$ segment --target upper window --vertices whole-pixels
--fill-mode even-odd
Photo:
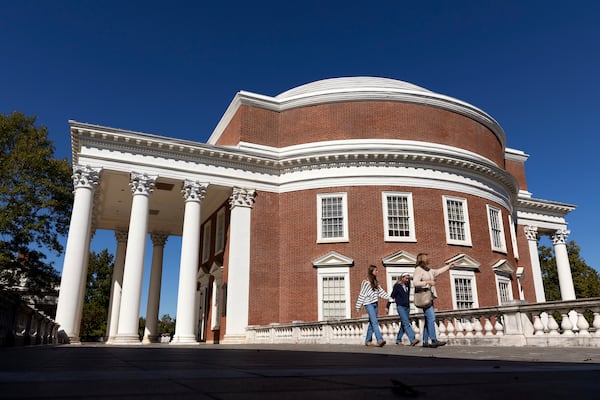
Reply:
[[[382,196],[383,206],[385,241],[416,241],[415,234],[414,219],[412,197],[412,193],[387,192],[383,192]]]
[[[217,213],[216,229],[215,250],[215,254],[219,254],[224,250],[225,240],[225,209],[221,208]]]
[[[501,252],[506,253],[506,246],[503,225],[501,210],[493,206],[487,205],[488,217],[489,230],[492,250]]]
[[[451,270],[450,273],[451,283],[453,298],[453,305],[455,309],[467,309],[478,308],[478,299],[476,287],[475,273],[473,271]]]
[[[450,244],[466,245],[471,246],[471,241],[467,203],[466,199],[446,196],[443,196],[444,214],[447,242]]]
[[[202,260],[203,263],[208,261],[210,257],[211,237],[211,223],[209,220],[204,226],[203,237]]]
[[[318,242],[333,242],[348,241],[348,222],[347,193],[332,193],[330,194],[321,194],[317,195],[317,214]]]

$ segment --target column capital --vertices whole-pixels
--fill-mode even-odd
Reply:
[[[153,243],[154,246],[163,246],[165,245],[169,235],[166,233],[158,232],[155,232],[151,233],[151,239]]]
[[[570,233],[570,231],[566,229],[559,229],[552,235],[552,239],[553,245],[562,244],[566,244],[567,238]]]
[[[234,187],[232,194],[229,199],[230,207],[232,209],[236,207],[240,207],[253,208],[256,196],[257,195],[256,190],[244,188]]]
[[[99,176],[102,169],[100,168],[93,168],[87,165],[83,165],[75,164],[73,167],[73,173],[72,177],[74,186],[75,189],[82,188],[88,188],[94,190],[98,186],[99,182]]]
[[[208,184],[199,182],[200,181],[185,180],[181,191],[186,202],[189,201],[201,202],[204,198],[206,194],[206,191]]]
[[[130,185],[133,195],[143,195],[148,196],[152,193],[154,189],[157,176],[150,176],[144,173],[131,172]]]
[[[126,243],[128,238],[128,231],[125,229],[118,229],[114,231],[115,237],[118,243]]]
[[[537,241],[537,236],[538,228],[537,226],[527,225],[524,229],[527,240],[532,241]]]

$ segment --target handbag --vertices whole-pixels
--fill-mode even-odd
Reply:
[[[419,308],[427,308],[432,305],[433,301],[433,294],[430,288],[415,290],[414,297],[414,305]]]

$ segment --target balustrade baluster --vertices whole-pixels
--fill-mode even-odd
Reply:
[[[465,337],[473,337],[473,325],[470,319],[466,319],[465,324],[464,322],[465,332]]]
[[[460,319],[456,319],[456,337],[457,337],[461,338],[465,336],[464,333],[464,327],[462,322]]]
[[[578,312],[577,315],[577,327],[579,330],[578,335],[581,336],[591,336],[589,332],[589,324],[586,319],[583,313]]]
[[[475,333],[475,337],[482,337],[483,335],[482,330],[483,332],[483,327],[480,320],[480,317],[475,317],[473,318],[473,322]]]
[[[446,328],[448,332],[448,338],[454,338],[455,336],[455,330],[454,326],[452,322],[452,319],[448,319],[448,320]]]
[[[447,333],[446,327],[444,323],[445,322],[442,318],[441,320],[440,318],[438,328],[440,340],[441,339],[443,340],[447,338],[447,336],[446,331]]]
[[[593,314],[594,316],[592,325],[594,328],[595,329],[594,336],[600,336],[600,313],[598,312],[594,312]]]
[[[561,313],[562,317],[561,326],[563,336],[573,336],[574,334],[572,329],[573,325],[571,321],[567,312]]]
[[[493,336],[493,329],[494,329],[491,323],[490,318],[486,316],[487,317],[483,317],[485,322],[484,321],[483,329],[485,333],[483,334],[486,336]]]
[[[552,314],[548,314],[548,324],[547,322],[548,335],[553,336],[560,335],[559,331],[559,326]]]
[[[534,321],[533,325],[534,331],[534,335],[539,336],[543,336],[545,333],[545,329],[544,325],[540,316],[536,315],[534,315]]]

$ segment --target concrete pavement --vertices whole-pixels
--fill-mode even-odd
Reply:
[[[175,346],[166,344],[122,347],[86,344],[42,347],[0,348],[0,399],[297,399],[394,399],[411,398],[434,399],[600,399],[600,349],[578,348],[516,348],[446,346],[434,349],[388,345],[382,348],[348,345],[220,345]]]

